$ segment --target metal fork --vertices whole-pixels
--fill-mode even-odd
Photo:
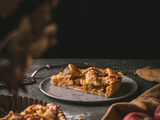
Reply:
[[[64,68],[68,66],[68,64],[64,64],[62,65],[54,65],[56,66],[51,65],[47,65],[43,67],[39,68],[33,72],[30,76],[25,78],[23,82],[23,84],[30,84],[35,82],[36,81],[35,78],[36,74],[42,70],[50,70],[58,68]],[[88,63],[74,63],[76,64],[72,64],[76,67],[81,68],[85,68],[90,67]]]

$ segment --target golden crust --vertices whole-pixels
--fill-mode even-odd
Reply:
[[[74,66],[75,65],[69,64],[68,67],[65,68],[63,72],[61,72],[57,75],[52,75],[50,79],[52,80],[50,82],[54,85],[79,91],[88,93],[95,94],[107,97],[110,97],[115,94],[118,90],[121,84],[122,78],[123,76],[121,72],[117,72],[109,68],[105,69],[100,69],[95,67],[91,67],[84,69],[79,69]]]
[[[51,103],[49,103],[45,106],[43,106],[38,104],[36,105],[32,105],[28,107],[23,111],[20,113],[18,113],[14,114],[13,111],[10,111],[8,115],[3,118],[0,118],[0,120],[66,120],[65,116],[64,115],[61,110],[60,110],[58,105],[55,105]]]

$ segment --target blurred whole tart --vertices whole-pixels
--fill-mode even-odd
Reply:
[[[65,68],[64,71],[56,75],[52,75],[50,79],[52,80],[50,82],[54,85],[79,91],[87,93],[96,94],[101,96],[110,97],[116,93],[120,87],[123,76],[121,72],[116,72],[116,71],[109,68],[105,69],[101,69],[94,67],[89,67],[85,69],[80,69],[71,64],[69,64],[68,67]]]
[[[64,115],[60,109],[59,110],[59,105],[54,105],[53,103],[49,103],[45,106],[43,106],[39,104],[33,105],[32,105],[28,107],[23,111],[20,113],[13,113],[13,111],[10,111],[8,115],[2,118],[0,118],[0,120],[66,120],[65,116]]]

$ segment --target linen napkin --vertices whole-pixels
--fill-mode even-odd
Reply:
[[[154,112],[158,105],[160,105],[160,84],[158,84],[146,91],[138,97],[130,102],[123,102],[115,103],[111,105],[107,112],[102,119],[103,120],[123,120],[124,116],[131,112],[142,112],[147,114],[153,117]],[[141,77],[149,81],[155,81],[160,83],[160,69],[149,66],[148,67],[136,70],[136,73]]]

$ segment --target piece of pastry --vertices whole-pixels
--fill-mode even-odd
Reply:
[[[54,85],[79,91],[87,93],[96,94],[101,96],[110,97],[117,92],[121,84],[122,78],[123,76],[121,72],[117,72],[109,68],[105,69],[101,69],[94,67],[89,67],[85,69],[80,69],[71,64],[69,64],[68,67],[65,68],[63,72],[61,72],[57,75],[52,75],[50,79],[52,80],[50,82]]]
[[[13,113],[13,111],[10,111],[8,115],[3,118],[0,118],[0,120],[66,120],[65,116],[64,115],[60,109],[59,110],[59,105],[55,105],[51,103],[49,103],[45,106],[39,105],[40,104],[34,105],[32,105],[28,107],[23,111],[20,113]]]

